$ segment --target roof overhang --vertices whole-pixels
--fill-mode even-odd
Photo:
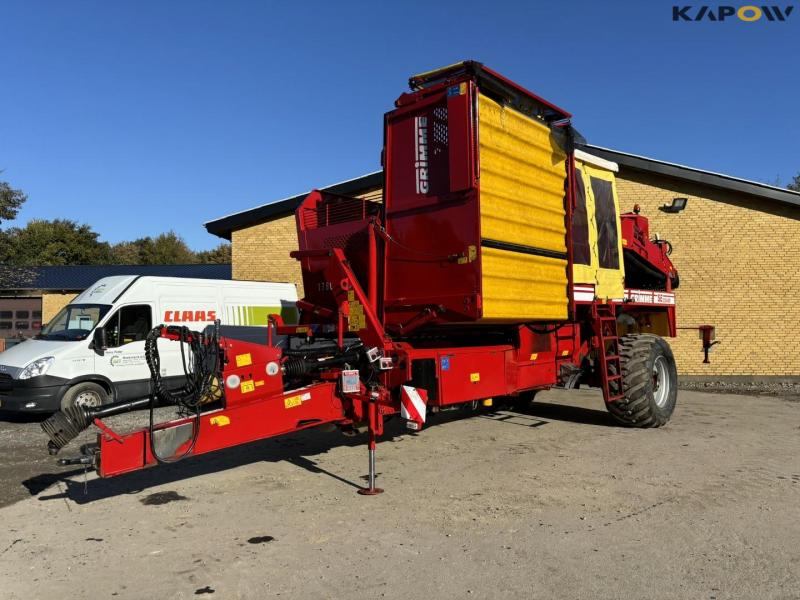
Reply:
[[[800,206],[800,193],[786,189],[758,182],[751,181],[722,174],[618,151],[607,148],[585,144],[580,148],[592,154],[614,162],[621,166],[623,171],[627,169],[649,173],[728,191],[732,191],[795,206]]]
[[[309,192],[276,201],[222,217],[205,223],[205,227],[208,232],[224,239],[230,240],[232,231],[258,223],[289,215],[295,211]],[[325,187],[320,189],[324,191],[345,196],[357,194],[383,187],[383,171],[377,171],[362,176]]]
[[[582,160],[609,170],[630,170],[653,174],[726,191],[732,191],[764,199],[800,207],[800,193],[774,186],[717,173],[583,143],[576,151],[576,156]],[[306,196],[308,192],[228,215],[205,223],[207,232],[230,241],[231,231],[292,214]],[[321,190],[343,195],[353,195],[380,188],[383,184],[383,171],[378,171],[326,187]]]
[[[605,170],[611,171],[617,173],[619,170],[618,164],[595,155],[586,152],[579,149],[575,149],[575,158],[581,162],[595,166]]]

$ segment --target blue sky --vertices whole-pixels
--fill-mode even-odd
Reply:
[[[68,218],[91,224],[104,240],[114,242],[175,229],[196,249],[212,247],[220,240],[204,232],[203,221],[379,169],[383,116],[412,74],[467,58],[479,60],[573,113],[575,125],[591,143],[764,182],[787,181],[800,169],[800,77],[800,5],[786,22],[673,23],[671,1],[610,2],[556,1],[429,2],[101,1],[6,1],[1,4],[0,69],[0,176],[31,196],[16,224],[35,218]]]

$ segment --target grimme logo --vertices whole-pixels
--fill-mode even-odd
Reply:
[[[790,5],[783,8],[776,6],[763,6],[747,5],[739,7],[729,6],[722,6],[712,7],[704,5],[699,7],[687,6],[672,6],[672,21],[717,21],[722,22],[729,19],[735,19],[745,22],[753,22],[764,18],[769,21],[785,21],[793,11],[794,7]]]
[[[426,116],[415,117],[415,136],[416,140],[415,149],[416,193],[421,194],[427,194],[429,190],[428,167],[428,137],[427,135],[428,125]]]

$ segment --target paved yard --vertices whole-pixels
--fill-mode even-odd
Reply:
[[[800,402],[792,398],[738,396],[681,391],[674,420],[664,429],[639,431],[613,426],[596,391],[550,392],[523,414],[505,411],[471,418],[447,416],[416,436],[392,425],[378,449],[379,482],[388,492],[375,498],[355,494],[365,475],[366,450],[361,442],[332,433],[306,432],[103,482],[74,469],[59,469],[44,451],[45,439],[37,423],[0,423],[0,519],[0,598],[112,598],[493,598],[800,598]]]

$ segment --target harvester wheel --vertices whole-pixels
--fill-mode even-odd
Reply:
[[[677,370],[672,352],[666,341],[656,335],[648,334],[637,334],[620,337],[620,357],[624,398],[607,405],[609,412],[619,422],[625,425],[642,428],[659,427],[668,422],[675,408],[677,397]]]

